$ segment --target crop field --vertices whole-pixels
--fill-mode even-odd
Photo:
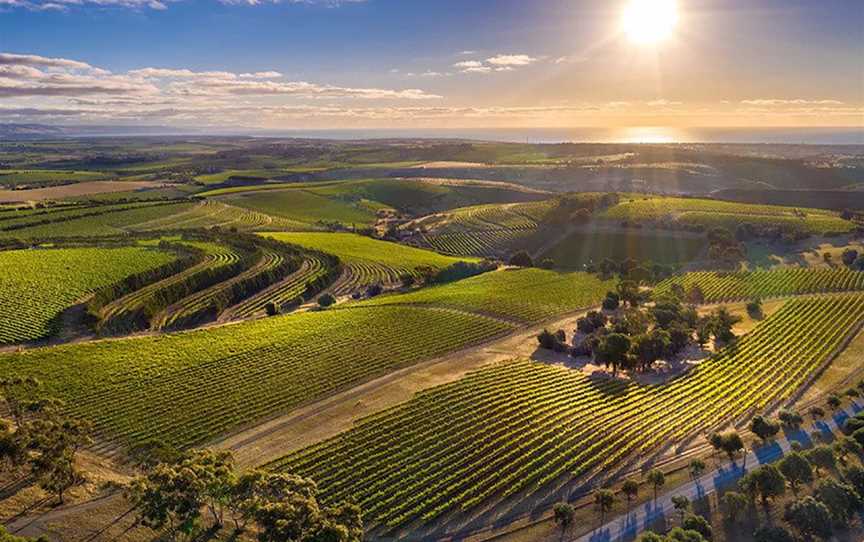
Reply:
[[[124,204],[89,207],[52,212],[44,215],[39,215],[35,211],[25,219],[11,219],[0,222],[0,238],[25,239],[84,236],[88,237],[123,234],[134,225],[153,220],[168,215],[187,210],[197,204],[190,202],[179,202],[163,203],[144,203]]]
[[[457,209],[422,222],[422,226],[429,230],[420,236],[419,245],[428,247],[445,254],[487,257],[500,257],[522,244],[537,232],[538,226],[546,214],[554,208],[554,199],[544,201],[502,205],[498,204],[482,205]]]
[[[0,251],[0,276],[4,277],[0,283],[0,344],[10,344],[43,338],[55,331],[51,323],[59,314],[98,288],[112,284],[127,276],[149,270],[170,262],[175,256],[167,252],[141,247],[126,247],[122,248],[73,248]]]
[[[728,202],[715,200],[682,198],[653,197],[624,201],[606,210],[601,216],[608,219],[638,222],[666,222],[692,226],[715,227],[725,227],[733,230],[738,224],[747,223],[756,225],[784,227],[812,234],[846,233],[854,228],[853,222],[841,219],[838,213],[826,210]]]
[[[87,171],[49,170],[0,170],[0,185],[7,187],[14,187],[20,185],[34,185],[45,186],[70,182],[78,182],[98,180],[102,180],[111,177],[101,172]]]
[[[0,356],[0,374],[34,375],[43,381],[47,393],[67,401],[73,413],[93,421],[100,435],[119,444],[136,444],[156,437],[172,445],[185,446],[200,443],[237,427],[292,408],[393,369],[458,349],[511,330],[511,326],[498,320],[451,310],[411,307],[373,307],[362,309],[302,313],[183,333],[76,344]]]
[[[673,232],[654,232],[638,230],[617,231],[600,229],[576,231],[567,236],[539,257],[541,259],[550,257],[558,268],[576,269],[591,263],[596,264],[606,258],[618,261],[629,259],[640,261],[651,261],[655,263],[677,263],[691,261],[697,257],[705,245],[705,239],[687,236]]]
[[[537,269],[520,269],[491,272],[445,285],[436,286],[397,296],[383,297],[364,302],[369,305],[409,304],[442,306],[488,314],[515,321],[532,322],[577,309],[599,304],[606,292],[615,286],[615,280],[603,281],[593,275],[578,272],[562,273]]]
[[[336,255],[346,267],[344,277],[335,288],[335,295],[349,294],[372,284],[377,283],[387,286],[399,284],[401,275],[408,274],[420,279],[423,267],[438,270],[460,261],[460,259],[441,255],[434,252],[348,233],[265,233],[266,236],[277,240]]]
[[[323,223],[334,222],[349,226],[353,225],[365,226],[375,222],[375,213],[367,207],[362,205],[321,196],[302,189],[241,193],[220,198],[222,202],[272,216],[284,218],[306,224],[306,229],[320,229]]]
[[[655,290],[655,296],[671,293],[673,285],[679,284],[687,294],[695,286],[701,290],[706,302],[710,303],[801,294],[852,291],[864,290],[864,272],[855,271],[845,268],[823,269],[787,267],[768,270],[760,270],[744,272],[729,272],[707,271],[693,272],[667,279],[658,284]]]
[[[427,522],[451,512],[467,512],[488,501],[505,498],[602,469],[606,474],[634,454],[644,457],[664,442],[677,441],[789,398],[864,319],[864,296],[857,294],[793,299],[732,346],[665,385],[645,386],[621,380],[588,377],[581,372],[524,360],[507,362],[474,372],[457,382],[420,392],[410,402],[368,417],[347,432],[276,461],[271,467],[315,479],[327,503],[351,498],[361,506],[369,523],[397,527],[416,520]]]

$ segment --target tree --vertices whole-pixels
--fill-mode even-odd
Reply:
[[[618,309],[620,304],[620,298],[617,293],[609,291],[606,295],[602,303],[602,309],[609,311],[613,311]]]
[[[712,445],[726,453],[730,461],[734,462],[736,455],[745,449],[743,441],[738,433],[734,431],[730,431],[730,432],[718,434],[716,437],[712,437],[711,442]]]
[[[843,251],[841,256],[843,264],[847,266],[852,266],[858,257],[858,251],[850,248],[848,248]]]
[[[64,503],[64,495],[66,491],[83,480],[83,475],[75,468],[75,459],[78,451],[91,442],[89,435],[91,427],[89,423],[66,417],[53,410],[43,412],[41,417],[26,422],[18,431],[25,439],[27,449],[31,451],[31,474],[38,482],[41,488],[57,497],[60,503]]]
[[[665,485],[665,474],[661,470],[657,469],[652,469],[647,473],[645,477],[647,482],[652,485],[653,490],[654,494],[654,500],[656,500],[659,489]]]
[[[784,519],[804,536],[808,538],[815,536],[827,540],[832,536],[833,532],[832,522],[830,513],[825,504],[810,496],[806,496],[787,505],[784,515]]]
[[[417,283],[417,279],[413,274],[409,273],[403,273],[400,277],[400,282],[403,288],[410,288]]]
[[[654,330],[648,333],[642,334],[634,338],[632,346],[633,353],[643,370],[647,369],[656,361],[662,357],[669,348],[671,343],[669,333],[661,329],[659,330]]]
[[[594,492],[594,503],[600,513],[600,523],[603,523],[606,513],[610,511],[614,505],[615,499],[614,493],[610,490],[606,489],[599,489]]]
[[[692,305],[699,305],[704,304],[705,298],[704,294],[701,288],[697,285],[693,285],[689,290],[686,297],[688,303]]]
[[[27,414],[34,411],[39,410],[40,399],[39,395],[41,384],[38,380],[32,377],[12,377],[0,379],[0,397],[5,405],[5,410],[11,415],[17,427],[21,427]]]
[[[707,467],[705,463],[702,459],[696,458],[690,462],[688,468],[690,477],[693,481],[697,481],[702,475],[705,471]]]
[[[268,317],[277,316],[280,312],[280,310],[276,303],[272,302],[268,302],[265,306],[265,312]]]
[[[323,308],[329,307],[336,303],[336,299],[331,293],[325,293],[319,297],[318,302],[319,306]]]
[[[631,346],[631,342],[628,336],[620,333],[611,333],[601,338],[597,347],[594,351],[595,360],[606,365],[607,367],[612,366],[613,374],[617,374],[618,369],[625,365],[627,361],[627,355]]]
[[[821,502],[827,507],[832,518],[837,522],[843,524],[848,524],[854,513],[862,508],[862,499],[851,486],[837,481],[833,479],[829,478],[820,482],[817,486],[814,492],[814,497]]]
[[[752,420],[750,426],[750,430],[760,438],[764,443],[775,436],[779,431],[780,427],[778,423],[765,419],[762,415],[757,415]]]
[[[731,522],[736,522],[747,509],[749,503],[747,497],[741,493],[729,491],[725,493],[721,499],[721,503],[726,519]]]
[[[693,514],[689,514],[682,522],[681,528],[687,531],[696,531],[707,540],[711,540],[713,537],[713,530],[709,522],[702,516]]]
[[[843,476],[852,486],[859,495],[864,495],[864,469],[856,465],[854,465],[843,471]]]
[[[748,303],[746,307],[747,312],[750,317],[754,319],[758,319],[763,317],[763,308],[761,299],[757,298]]]
[[[834,468],[836,464],[836,459],[834,451],[830,446],[825,445],[821,445],[810,449],[804,453],[805,458],[809,461],[816,471],[818,473],[820,469],[824,469],[829,470]]]
[[[739,482],[739,486],[749,494],[760,498],[763,506],[767,508],[771,500],[780,497],[785,493],[786,485],[786,481],[783,475],[775,465],[769,463],[758,468],[745,475]]]
[[[561,537],[562,541],[567,530],[573,522],[575,514],[575,509],[568,503],[556,503],[553,508],[553,512],[554,520],[561,530]]]
[[[621,491],[624,494],[628,504],[628,510],[631,503],[638,495],[639,489],[639,485],[637,481],[630,479],[626,479],[622,485]]]
[[[683,495],[677,495],[672,497],[671,501],[672,501],[674,509],[678,511],[681,517],[681,522],[683,523],[685,516],[685,514],[689,511],[691,503],[689,498]]]
[[[860,454],[862,451],[862,446],[853,438],[849,436],[841,436],[832,445],[836,457],[840,464],[845,466],[847,462],[847,456],[850,454]]]
[[[621,301],[626,303],[631,307],[636,307],[641,302],[642,298],[639,292],[639,288],[636,282],[628,280],[622,280],[617,284],[616,289],[618,295]]]
[[[525,251],[519,251],[512,255],[509,260],[509,264],[512,266],[523,267],[533,267],[533,260],[529,254]]]
[[[785,409],[781,409],[778,414],[778,418],[783,425],[790,430],[798,430],[803,422],[803,417],[796,411]]]
[[[754,531],[753,536],[754,542],[795,542],[794,537],[783,527],[772,525],[764,525],[766,526],[761,526]]]
[[[818,406],[814,406],[809,409],[810,416],[815,420],[813,421],[818,420],[824,417],[825,413],[824,409]]]
[[[801,483],[810,484],[813,480],[813,470],[809,461],[799,452],[791,452],[782,459],[778,464],[780,471],[786,479],[796,496],[799,487]]]
[[[826,401],[826,405],[827,404],[831,410],[836,411],[841,405],[841,400],[839,396],[835,394],[831,394]]]

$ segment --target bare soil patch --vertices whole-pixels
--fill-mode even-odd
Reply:
[[[113,192],[123,192],[144,189],[152,189],[164,187],[164,183],[156,181],[89,181],[72,184],[27,190],[12,190],[4,189],[0,190],[0,202],[9,202],[18,203],[32,201],[52,200],[66,198]]]

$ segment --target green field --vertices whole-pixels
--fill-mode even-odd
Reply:
[[[658,284],[654,294],[659,296],[672,292],[673,285],[680,285],[686,294],[694,287],[700,288],[707,303],[804,294],[864,290],[864,272],[855,271],[845,268],[823,269],[789,267],[769,270],[760,270],[744,272],[727,272],[709,271],[693,272],[667,279]]]
[[[43,170],[37,170],[0,170],[0,186],[11,188],[20,185],[35,185],[44,186],[58,184],[63,184],[69,182],[78,182],[100,180],[113,178],[113,175],[108,175],[103,173],[92,171]]]
[[[747,223],[759,226],[772,226],[786,228],[811,234],[846,233],[854,228],[854,223],[840,218],[838,213],[826,210],[728,202],[724,201],[690,198],[647,197],[624,201],[606,210],[601,216],[607,219],[637,222],[657,222],[690,226],[700,226],[705,228],[722,227],[734,230],[738,224]]]
[[[375,220],[375,213],[366,206],[324,197],[305,190],[294,189],[288,190],[242,193],[224,197],[219,201],[268,215],[305,223],[308,229],[320,229],[323,223],[335,222],[348,226],[354,225],[363,226],[371,225]]]
[[[732,346],[664,385],[645,386],[614,379],[593,379],[578,371],[527,361],[507,362],[474,372],[458,382],[423,391],[407,403],[361,420],[355,428],[275,462],[272,467],[315,479],[327,503],[350,498],[361,506],[368,523],[400,526],[419,519],[427,523],[448,512],[470,512],[485,503],[599,471],[609,474],[633,453],[643,457],[661,445],[712,429],[793,394],[864,317],[864,296],[855,294],[792,300]]]
[[[0,285],[0,345],[40,339],[55,331],[52,321],[63,311],[78,302],[95,289],[112,284],[130,275],[153,269],[174,259],[173,254],[148,248],[131,247],[110,249],[96,248],[41,249],[0,251],[0,276],[4,277]]]
[[[449,284],[427,288],[401,295],[383,297],[364,302],[368,305],[414,304],[419,305],[443,306],[489,314],[499,317],[526,322],[539,321],[566,312],[599,304],[606,292],[614,287],[615,280],[603,281],[593,275],[578,272],[565,273],[536,269],[522,269],[491,272]]]
[[[406,274],[419,277],[423,267],[439,270],[463,259],[445,256],[429,251],[349,233],[263,233],[268,237],[338,256],[347,267],[348,276],[344,278],[344,283],[337,286],[337,293],[349,293],[374,283],[395,284],[399,282],[402,275]]]
[[[578,269],[588,264],[597,264],[607,258],[617,261],[629,259],[668,264],[681,263],[694,260],[705,247],[705,240],[701,238],[677,235],[673,232],[666,233],[637,230],[613,231],[599,229],[573,232],[540,256],[540,259],[551,258],[558,268]]]

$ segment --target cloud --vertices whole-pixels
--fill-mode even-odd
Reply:
[[[493,70],[493,68],[486,66],[474,66],[463,69],[461,73],[477,73],[482,74],[491,73]]]
[[[486,60],[486,62],[495,66],[526,66],[539,60],[540,59],[524,54],[499,54]]]
[[[164,10],[168,8],[168,4],[181,0],[135,0],[0,0],[0,8],[20,8],[35,11],[50,11],[54,10],[63,11],[70,9],[107,8],[143,9]],[[319,5],[324,7],[333,8],[348,4],[361,3],[367,0],[217,0],[221,3],[228,5],[255,6],[263,4],[277,4],[281,3],[294,4]]]
[[[475,68],[481,67],[483,64],[482,62],[474,60],[468,61],[461,61],[454,64],[453,63],[453,67],[462,69]]]
[[[819,100],[793,99],[778,99],[772,98],[770,99],[757,99],[743,100],[739,103],[746,105],[759,106],[776,106],[799,105],[842,105],[845,103],[841,101],[827,99]]]
[[[52,58],[35,55],[31,55],[8,53],[0,53],[0,66],[18,66],[35,67],[58,68],[85,70],[93,70],[92,66],[86,63],[62,58]]]

